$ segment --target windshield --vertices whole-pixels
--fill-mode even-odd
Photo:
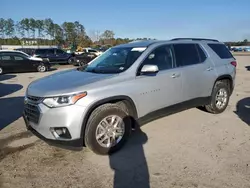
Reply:
[[[137,48],[127,47],[125,48],[112,48],[108,50],[101,55],[97,58],[92,61],[91,63],[86,66],[82,68],[82,71],[98,73],[111,73],[109,74],[115,73],[119,73],[124,71],[128,69],[138,58],[141,54],[145,51],[146,47]]]

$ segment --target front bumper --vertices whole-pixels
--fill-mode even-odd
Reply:
[[[43,140],[49,142],[53,142],[57,144],[70,146],[79,147],[83,146],[83,138],[81,133],[83,118],[85,114],[85,107],[74,105],[64,107],[56,108],[49,108],[43,104],[39,104],[38,107],[40,112],[40,116],[37,124],[33,122],[28,120],[27,115],[24,110],[23,115],[23,116],[27,129],[31,131],[34,134]],[[52,128],[56,128],[58,127],[63,127],[67,128],[71,136],[71,138],[70,139],[62,138],[57,138],[52,134],[51,129]]]
[[[36,136],[42,140],[48,143],[49,144],[56,144],[65,146],[76,147],[82,147],[83,145],[83,138],[81,138],[73,140],[66,140],[68,141],[63,140],[59,140],[49,139],[45,137],[39,133],[34,129],[31,127],[24,114],[23,113],[23,118],[25,122],[27,129],[28,130],[30,131]]]

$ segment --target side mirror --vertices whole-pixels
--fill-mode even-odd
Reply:
[[[143,74],[150,74],[159,72],[158,66],[156,65],[144,65],[141,70],[140,73]]]

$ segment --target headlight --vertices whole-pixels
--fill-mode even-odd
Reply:
[[[79,62],[78,58],[77,61],[78,62]]]
[[[86,96],[87,94],[87,92],[83,92],[85,93],[81,93],[67,96],[60,96],[56,97],[46,98],[43,100],[43,104],[44,104],[49,107],[52,108],[66,106],[75,104],[78,100]]]

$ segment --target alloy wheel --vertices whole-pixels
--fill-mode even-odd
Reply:
[[[120,117],[116,115],[110,115],[112,116],[105,117],[98,125],[96,131],[96,139],[99,145],[106,148],[110,148],[114,146],[119,143],[122,139],[125,132],[125,125],[121,117]]]
[[[46,71],[46,67],[43,65],[39,65],[38,67],[38,71],[41,72],[45,72]]]
[[[227,89],[222,88],[217,92],[216,97],[216,101],[215,103],[217,108],[219,109],[223,109],[227,103],[228,98],[228,94],[226,90]]]

